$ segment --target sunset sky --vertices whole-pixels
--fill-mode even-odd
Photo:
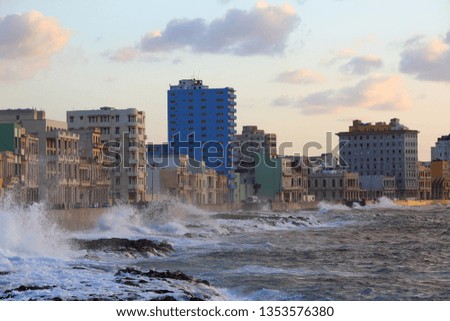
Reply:
[[[439,136],[450,134],[450,0],[417,1],[395,0],[294,0],[290,1],[202,0],[185,1],[177,0],[154,1],[132,0],[50,1],[0,0],[0,108],[36,108],[45,110],[48,118],[64,120],[66,109],[96,109],[102,106],[121,108],[132,107],[146,111],[148,139],[156,143],[166,141],[166,93],[170,84],[177,84],[179,79],[196,77],[211,87],[235,87],[237,96],[238,133],[244,125],[254,125],[278,135],[278,142],[292,141],[295,146],[284,153],[302,153],[302,145],[315,140],[325,145],[326,132],[346,131],[354,118],[367,122],[387,121],[395,117],[411,129],[419,129],[419,160],[430,160],[430,148]]]

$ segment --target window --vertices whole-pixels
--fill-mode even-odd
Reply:
[[[70,116],[69,119],[70,123],[73,123],[74,121],[74,116]]]

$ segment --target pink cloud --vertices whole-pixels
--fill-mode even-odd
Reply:
[[[32,11],[27,13],[8,15],[0,18],[0,80],[8,81],[26,79],[33,77],[38,71],[48,68],[51,61],[52,56],[61,51],[69,40],[70,34],[67,30],[61,27],[55,18],[47,17],[37,11]]]
[[[309,84],[320,83],[325,81],[325,77],[321,74],[317,72],[307,69],[301,69],[297,70],[289,71],[281,73],[277,76],[276,80],[280,82],[295,84]]]
[[[375,110],[406,110],[410,108],[412,104],[409,94],[405,88],[401,77],[397,75],[391,76],[382,76],[378,75],[369,77],[359,82],[353,86],[345,87],[335,90],[332,89],[313,93],[299,100],[295,106],[301,109],[302,113],[307,114],[318,114],[335,113],[347,108],[351,108]]]

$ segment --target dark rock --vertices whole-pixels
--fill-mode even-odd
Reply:
[[[161,297],[155,298],[151,300],[149,301],[177,301],[174,297],[170,296],[165,296]]]
[[[6,294],[14,292],[23,292],[28,291],[45,290],[49,290],[53,288],[55,288],[55,286],[28,286],[22,285],[17,288],[10,290],[6,290],[5,289],[4,294]]]
[[[4,271],[0,271],[0,276],[4,275],[8,275],[12,272]]]
[[[167,290],[153,290],[151,291],[157,294],[164,294],[173,293],[173,291]]]
[[[194,278],[183,273],[179,271],[174,272],[168,271],[161,272],[153,270],[149,270],[148,272],[143,272],[139,270],[132,268],[127,268],[119,270],[116,274],[116,276],[120,276],[126,274],[128,274],[149,277],[147,278],[169,279],[180,280],[185,281],[196,284],[204,284],[210,286],[210,284],[208,281]]]
[[[173,247],[168,242],[157,242],[145,239],[132,240],[121,238],[111,238],[109,239],[86,240],[74,239],[71,242],[76,246],[81,249],[99,251],[103,251],[121,253],[126,253],[137,254],[145,256],[151,255],[162,256],[174,251]]]

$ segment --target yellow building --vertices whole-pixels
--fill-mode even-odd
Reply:
[[[446,200],[450,199],[450,161],[431,161],[431,169],[432,191],[432,199],[441,199]]]
[[[427,200],[431,199],[432,189],[431,167],[427,166],[424,162],[420,162],[418,163],[419,183],[419,199],[422,200]]]

